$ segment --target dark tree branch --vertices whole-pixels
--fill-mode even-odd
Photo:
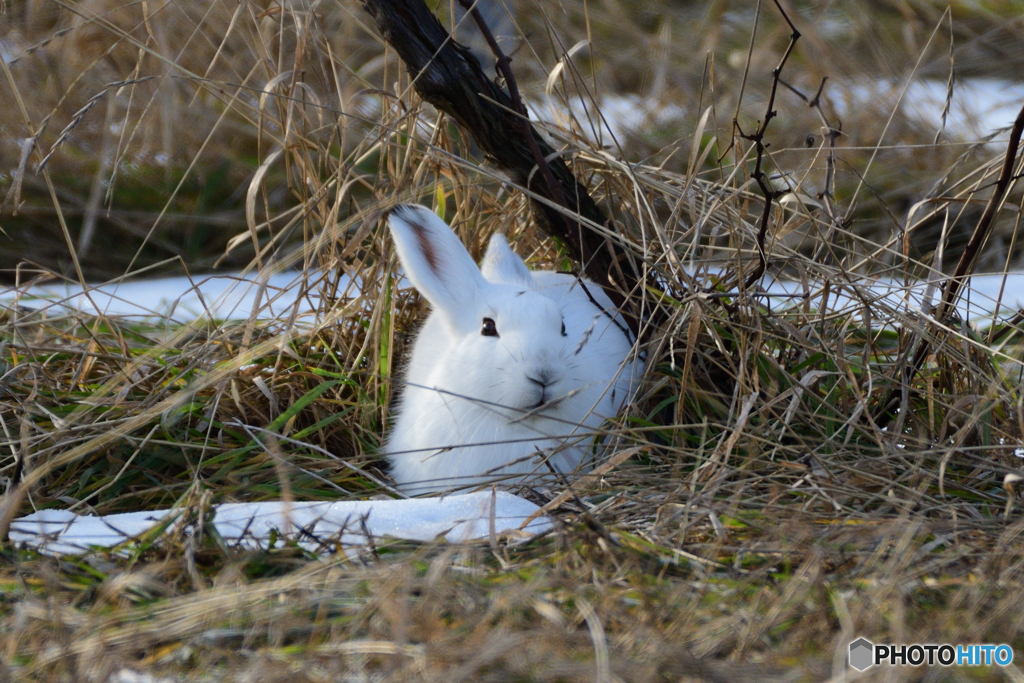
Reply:
[[[972,272],[983,244],[987,238],[995,216],[1013,178],[1013,171],[1021,137],[1024,132],[1024,107],[1022,107],[1011,130],[1007,150],[1002,168],[993,193],[958,263],[953,275],[947,282],[942,301],[936,317],[942,320],[956,303],[967,275]]]
[[[942,299],[933,316],[940,324],[944,323],[958,301],[963,285],[973,270],[982,247],[989,234],[997,211],[1005,196],[1014,177],[1013,171],[1021,138],[1024,133],[1024,107],[1021,108],[1012,127],[1003,165],[994,189],[983,214],[979,220],[953,274],[946,283]],[[899,379],[892,388],[887,398],[881,404],[874,421],[882,428],[893,419],[893,411],[899,406],[904,387],[909,386],[923,365],[932,346],[928,339],[922,338],[911,362],[903,367]]]
[[[1002,321],[1003,327],[993,333],[989,341],[990,345],[994,345],[1004,338],[1007,334],[1020,331],[1019,326],[1024,320],[1024,310],[1018,310],[1012,317],[1006,320]]]
[[[504,77],[509,94],[489,79],[476,58],[464,47],[455,42],[422,0],[364,0],[364,8],[373,16],[384,39],[396,51],[413,77],[413,86],[423,99],[453,117],[474,139],[487,156],[515,183],[546,202],[531,197],[531,207],[541,229],[564,244],[570,257],[583,267],[583,273],[600,286],[625,318],[635,337],[639,329],[639,320],[627,301],[630,292],[638,291],[643,285],[637,269],[630,267],[631,258],[622,245],[590,228],[587,223],[608,227],[609,220],[559,156],[533,129],[517,90],[507,56],[503,55],[476,9],[470,5],[470,11],[498,59],[497,69]]]

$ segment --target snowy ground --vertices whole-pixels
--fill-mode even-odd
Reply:
[[[465,542],[502,534],[525,537],[552,529],[551,520],[539,514],[527,523],[528,518],[541,510],[537,505],[506,492],[481,492],[420,499],[328,502],[278,502],[225,504],[217,505],[213,523],[221,537],[230,545],[248,548],[266,547],[273,535],[280,543],[291,541],[312,552],[335,552],[366,546],[368,539],[393,538],[427,542],[442,536],[449,542]],[[10,541],[57,555],[82,553],[97,548],[117,548],[128,553],[131,545],[145,533],[164,522],[171,529],[181,511],[169,510],[136,512],[102,516],[87,516],[66,510],[48,509],[16,520],[11,524]]]
[[[883,305],[895,311],[927,314],[941,298],[945,280],[911,283],[909,288],[899,281],[864,278],[855,288],[838,290],[833,282],[827,306],[829,311],[849,311],[855,315],[867,305]],[[997,311],[1000,317],[1011,315],[1024,307],[1024,273],[981,274],[971,277],[960,298],[957,309],[961,318],[983,327],[992,323],[993,313]],[[812,283],[806,292],[801,284],[793,281],[767,281],[764,286],[767,292],[780,296],[769,299],[773,307],[800,305],[795,295],[808,295],[812,308],[821,308],[823,289],[819,283]]]
[[[239,273],[126,281],[113,284],[90,285],[84,289],[80,284],[64,283],[39,285],[20,290],[0,287],[0,305],[17,304],[25,308],[45,312],[50,316],[78,312],[88,315],[104,315],[151,321],[162,320],[182,324],[200,318],[219,320],[247,319],[252,314],[258,296],[260,301],[260,317],[266,319],[287,318],[297,304],[300,315],[314,312],[320,304],[316,286],[300,299],[303,276],[299,272],[287,271],[270,275],[264,283],[256,272],[245,275]]]
[[[905,83],[888,80],[868,80],[830,85],[826,91],[827,115],[844,118],[854,111],[870,110],[886,116],[898,107],[933,131],[943,131],[939,141],[979,141],[984,137],[1011,126],[1024,100],[1024,83],[990,78],[975,78],[955,81],[944,123],[943,112],[947,102],[948,86],[946,81],[923,79]],[[695,123],[702,114],[682,102],[677,103],[646,99],[631,94],[602,96],[597,107],[576,97],[566,104],[552,97],[530,103],[531,113],[538,119],[564,126],[570,113],[582,124],[588,137],[605,145],[612,145],[615,140],[621,142],[627,133],[670,126],[685,119]],[[751,110],[758,111],[758,105],[750,103]]]
[[[100,314],[155,322],[163,320],[181,325],[202,317],[220,320],[246,319],[251,316],[259,295],[259,318],[265,320],[287,319],[296,307],[299,319],[311,319],[321,302],[315,285],[301,298],[303,278],[301,273],[290,271],[270,275],[262,291],[258,275],[228,274],[188,278],[178,277],[123,282],[118,284],[89,286],[85,295],[80,284],[47,284],[20,290],[0,287],[0,305],[18,304],[26,309],[45,310],[49,316],[78,312],[88,315]],[[990,320],[998,299],[1001,314],[1013,313],[1024,307],[1024,273],[974,275],[959,304],[960,317],[983,325]],[[930,296],[928,283],[916,283],[907,288],[897,281],[864,278],[856,293],[845,291],[832,295],[828,305],[830,310],[855,310],[863,307],[863,302],[883,301],[889,308],[905,311],[919,311],[926,298],[933,303],[942,294],[935,286]],[[796,304],[793,295],[805,294],[799,282],[765,280],[764,290],[780,296],[770,299],[774,308]],[[808,292],[813,307],[821,307],[821,287],[812,283]]]

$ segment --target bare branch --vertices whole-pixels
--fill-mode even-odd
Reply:
[[[797,42],[801,35],[777,0],[775,0],[776,7],[791,29],[790,41],[779,63],[772,72],[772,83],[765,114],[761,123],[756,132],[750,135],[745,135],[740,131],[740,136],[754,143],[756,150],[755,168],[751,176],[757,183],[765,198],[765,205],[761,216],[757,238],[759,262],[746,279],[744,287],[749,288],[763,276],[767,266],[767,257],[765,249],[765,242],[770,218],[772,202],[779,195],[769,187],[762,167],[765,154],[764,136],[771,121],[778,113],[773,109],[782,71]],[[738,122],[734,120],[734,126],[738,129]]]

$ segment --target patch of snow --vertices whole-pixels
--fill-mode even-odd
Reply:
[[[82,285],[69,283],[40,285],[21,290],[0,287],[0,305],[18,304],[31,309],[47,309],[48,315],[78,312],[88,315],[106,315],[147,320],[162,319],[180,323],[202,318],[238,320],[250,317],[260,287],[260,276],[254,273],[244,275],[234,274],[187,277],[174,277],[146,280],[131,280],[112,284],[90,285],[83,291]],[[260,319],[288,318],[294,306],[299,306],[298,316],[311,314],[319,308],[320,301],[315,286],[300,300],[302,274],[293,270],[270,275],[261,298]],[[344,281],[338,291],[344,291]]]
[[[215,506],[214,526],[227,543],[245,548],[265,548],[273,535],[290,539],[311,552],[331,552],[339,548],[363,546],[371,539],[395,538],[416,541],[430,541],[442,535],[448,542],[456,543],[489,538],[492,521],[496,535],[505,532],[527,536],[551,530],[551,520],[541,514],[518,532],[528,517],[541,509],[533,503],[506,492],[481,492],[420,499],[325,502],[276,502],[225,504]],[[78,554],[97,548],[111,548],[132,541],[156,526],[180,515],[180,510],[143,511],[101,516],[83,516],[67,510],[48,509],[14,520],[10,529],[9,540],[53,555]]]
[[[839,288],[833,283],[828,303],[829,311],[848,310],[854,313],[863,308],[865,302],[872,306],[881,305],[902,312],[928,312],[941,300],[944,281],[911,283],[908,287],[898,280],[864,278],[864,283],[858,287],[861,296],[855,296],[847,287]],[[962,319],[971,321],[983,327],[989,324],[1002,290],[998,311],[1001,316],[1024,308],[1024,273],[975,274],[967,281],[957,306],[957,311]],[[766,278],[763,286],[766,292],[778,296],[769,298],[773,307],[784,308],[797,305],[797,296],[805,293],[800,282]],[[811,282],[809,290],[813,307],[821,306],[822,283]]]
[[[955,80],[945,127],[944,139],[953,136],[974,141],[1001,129],[1011,126],[1024,100],[1024,82],[1015,82],[992,78],[973,78],[962,80]],[[890,80],[878,80],[851,84],[829,86],[826,90],[841,119],[851,111],[875,105],[887,112],[897,105],[898,95],[904,84]],[[899,106],[926,125],[938,131],[942,123],[942,114],[947,98],[947,81],[923,78],[910,83]]]
[[[578,97],[570,98],[568,102],[552,97],[543,97],[528,103],[532,119],[568,128],[570,119],[575,118],[582,133],[595,142],[610,146],[615,138],[621,143],[625,134],[676,124],[691,112],[683,103],[667,103],[631,94],[610,94],[602,97],[595,103]],[[967,140],[977,140],[1000,129],[1011,126],[1024,98],[1024,83],[991,78],[973,78],[955,81],[942,139],[957,138]],[[825,92],[826,98],[832,103],[839,118],[846,118],[852,112],[871,107],[888,114],[896,106],[903,83],[887,79],[842,83],[830,82]],[[925,125],[937,131],[942,127],[942,114],[947,98],[947,84],[945,80],[921,79],[910,83],[899,106]]]
[[[89,286],[87,296],[78,284],[41,285],[22,290],[0,289],[0,305],[19,305],[34,309],[46,308],[48,316],[77,311],[90,316],[100,314],[150,321],[160,319],[183,324],[199,318],[234,320],[246,319],[251,315],[260,284],[258,274],[232,274],[189,278],[177,277]],[[926,299],[933,305],[941,296],[942,280],[932,283],[916,282],[906,287],[898,280],[865,278],[857,287],[863,298],[854,296],[846,287],[839,289],[834,282],[828,305],[830,310],[861,309],[864,301],[904,312],[920,311]],[[1001,287],[1000,315],[1024,309],[1024,273],[974,275],[970,278],[958,306],[960,317],[984,325],[992,315]],[[270,275],[261,298],[260,320],[286,320],[297,306],[297,320],[314,315],[321,304],[316,287],[312,287],[305,297],[300,298],[302,273],[290,271]],[[804,291],[800,282],[767,278],[762,284],[774,307],[792,306]],[[820,305],[821,283],[811,282],[812,305]],[[399,272],[398,288],[410,286]],[[338,289],[344,292],[347,281]]]

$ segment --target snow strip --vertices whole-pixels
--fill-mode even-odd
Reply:
[[[79,285],[42,285],[21,290],[0,288],[0,306],[15,304],[37,310],[46,308],[48,315],[77,312],[87,315],[104,315],[150,321],[163,320],[183,324],[208,316],[222,320],[248,319],[260,289],[257,274],[241,275],[236,273],[192,278],[176,277],[91,286],[87,297]],[[1013,272],[1008,274],[979,274],[971,277],[958,304],[958,310],[962,318],[983,324],[991,315],[1001,291],[1000,314],[1007,315],[1024,308],[1024,273]],[[832,283],[833,294],[829,303],[829,310],[860,309],[864,300],[878,302],[899,311],[919,311],[927,297],[928,283],[916,282],[907,287],[895,280],[880,280],[864,277],[847,284]],[[271,275],[262,296],[259,320],[286,320],[296,306],[298,318],[307,318],[315,314],[320,305],[316,287],[300,300],[302,273],[291,271]],[[766,292],[773,295],[773,307],[784,307],[795,304],[794,296],[804,292],[799,282],[766,278],[763,285]],[[849,296],[848,285],[854,285],[863,293],[863,298]],[[821,282],[810,282],[812,298],[821,291]],[[935,290],[928,301],[934,305],[941,297],[941,290]],[[410,286],[403,278],[395,286]]]
[[[420,499],[325,502],[274,502],[223,504],[215,506],[214,527],[229,545],[252,549],[266,549],[272,535],[286,538],[311,551],[331,552],[340,548],[367,545],[369,537],[375,541],[388,537],[423,542],[442,536],[449,542],[456,543],[489,538],[492,520],[495,534],[508,532],[525,537],[551,530],[552,520],[541,515],[530,522],[523,531],[517,531],[528,517],[541,509],[533,503],[506,492],[481,491],[472,493]],[[79,554],[97,549],[111,549],[133,541],[171,517],[180,516],[182,510],[161,510],[86,517],[67,510],[48,509],[14,520],[9,533],[10,541],[53,555]],[[172,530],[176,522],[167,526]]]
[[[302,272],[287,271],[270,275],[262,292],[259,273],[171,277],[145,280],[135,280],[87,286],[84,291],[81,285],[68,283],[39,285],[20,290],[0,287],[0,305],[17,304],[27,309],[44,310],[51,316],[77,312],[91,316],[102,315],[149,321],[165,320],[174,323],[184,324],[200,318],[227,320],[247,319],[252,313],[258,295],[261,303],[259,317],[266,320],[287,319],[293,307],[299,306],[299,316],[314,313],[320,304],[316,285],[302,298]],[[343,281],[338,291],[344,290],[348,283]]]

